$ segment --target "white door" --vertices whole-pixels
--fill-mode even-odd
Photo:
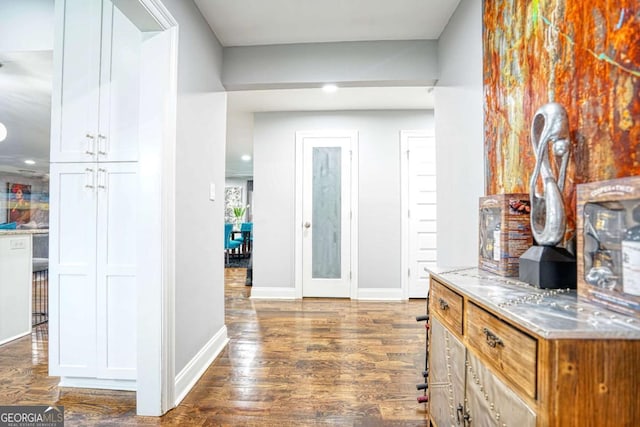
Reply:
[[[402,131],[401,136],[401,141],[403,152],[403,180],[404,191],[403,204],[405,208],[404,220],[406,222],[403,245],[407,247],[404,253],[406,257],[408,298],[426,298],[429,287],[429,275],[424,268],[436,265],[436,177],[435,138],[424,131]]]
[[[95,314],[96,298],[95,286],[96,250],[96,177],[97,165],[93,163],[74,163],[58,164],[52,163],[50,169],[50,204],[53,208],[50,213],[50,235],[55,237],[51,239],[49,259],[50,270],[49,285],[50,314],[49,319],[49,374],[54,376],[87,377],[96,376],[96,318]]]
[[[351,152],[355,137],[355,132],[297,132],[297,147],[303,151],[302,170],[302,222],[298,231],[302,234],[302,297],[351,297]]]
[[[102,20],[102,5],[100,1],[75,0],[61,0],[55,2],[55,18],[56,30],[61,32],[56,37],[54,52],[53,102],[51,130],[51,162],[71,162],[94,161],[96,152],[99,106],[100,49]]]
[[[97,191],[98,195],[96,272],[97,278],[97,326],[98,377],[113,379],[136,379],[136,314],[137,299],[136,276],[137,258],[136,254],[138,181],[137,163],[103,163],[98,165],[97,174]]]
[[[140,106],[137,96],[140,92],[140,81],[142,33],[124,14],[109,1],[105,1],[103,8],[103,30],[102,45],[100,101],[100,118],[99,131],[97,137],[97,152],[99,161],[138,161],[138,143]]]
[[[140,77],[140,52],[143,34],[111,1],[87,0],[62,0],[56,3],[56,18],[60,29],[64,24],[64,31],[54,60],[61,64],[62,74],[54,79],[54,100],[60,99],[65,108],[53,108],[52,119],[51,162],[110,161],[133,161],[138,159],[138,146],[137,142],[139,115],[139,103],[132,100],[132,95],[139,93]],[[58,64],[53,69],[58,70]]]

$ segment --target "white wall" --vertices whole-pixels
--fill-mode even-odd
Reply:
[[[53,50],[54,16],[54,0],[0,0],[0,51],[38,51]]]
[[[220,81],[222,48],[193,2],[181,0],[163,0],[164,4],[179,24],[179,42],[176,168],[176,201],[175,272],[176,278],[175,301],[175,371],[178,375],[187,365],[224,326],[224,296],[223,219],[224,197],[218,196],[215,201],[209,201],[209,184],[214,183],[219,190],[225,186],[224,168],[226,123],[226,95]]]
[[[433,113],[429,111],[365,111],[260,113],[255,115],[254,158],[254,228],[258,237],[254,240],[253,265],[253,287],[294,287],[295,191],[295,132],[302,130],[341,129],[357,130],[359,134],[359,284],[359,288],[400,288],[401,219],[400,212],[400,131],[404,129],[433,129]]]
[[[223,83],[228,90],[262,89],[311,87],[325,83],[339,83],[343,86],[376,86],[381,84],[385,86],[431,86],[437,79],[437,42],[430,40],[405,40],[403,41],[378,41],[296,44],[260,46],[229,47],[224,49]]]
[[[484,194],[483,99],[482,52],[482,2],[475,0],[462,0],[439,40],[440,79],[435,91],[435,124],[437,151],[437,176],[438,194],[437,198],[438,234],[438,265],[445,266],[477,265],[478,249],[478,198]]]

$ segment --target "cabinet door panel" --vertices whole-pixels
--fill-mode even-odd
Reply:
[[[101,378],[136,379],[136,365],[137,361],[136,342],[136,326],[135,322],[137,306],[136,285],[136,277],[127,276],[111,276],[106,281],[106,337],[106,346],[104,356],[104,364],[101,371]]]
[[[467,411],[471,417],[471,426],[501,426],[536,427],[536,417],[534,411],[507,386],[493,374],[474,356],[469,351],[467,357],[468,361],[467,376]]]
[[[130,22],[126,16],[109,1],[105,1],[103,11],[103,25],[100,100],[100,129],[98,137],[98,156],[100,161],[134,161],[138,159],[138,130],[140,104],[139,100],[140,88],[140,65],[142,34],[134,24]]]
[[[464,404],[465,349],[462,343],[435,318],[431,317],[429,348],[429,358],[430,362],[429,371],[429,408],[431,420],[439,427],[457,425],[458,414],[457,409],[458,405]]]
[[[49,321],[50,347],[50,374],[64,376],[95,376],[96,356],[95,315],[94,309],[96,302],[95,286],[96,224],[96,190],[95,174],[97,166],[93,164],[51,164],[50,177],[50,246],[49,261],[50,315]]]
[[[71,162],[94,161],[97,140],[99,105],[100,41],[101,23],[101,2],[94,0],[56,0],[56,26],[57,30],[54,53],[54,78],[52,96],[51,153],[51,162]]]
[[[99,378],[135,379],[136,357],[136,280],[137,192],[138,186],[137,163],[109,163],[100,165],[98,183],[98,216],[97,287],[98,297],[97,318],[99,366]]]
[[[56,325],[57,342],[51,341],[50,348],[57,347],[56,356],[58,364],[58,369],[50,369],[50,374],[64,376],[80,376],[85,377],[96,376],[95,315],[94,311],[95,301],[95,289],[90,282],[81,276],[61,274],[57,276],[56,297],[60,310],[58,316],[50,316],[50,329]]]

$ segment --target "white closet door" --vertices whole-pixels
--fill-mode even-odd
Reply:
[[[136,379],[136,314],[137,300],[136,277],[136,259],[138,176],[136,163],[100,163],[98,170],[97,186],[98,198],[97,253],[97,330],[99,378]]]
[[[436,265],[437,244],[436,235],[437,228],[436,219],[436,185],[435,138],[424,133],[405,134],[409,151],[408,164],[408,206],[410,214],[408,222],[408,260],[410,272],[409,283],[409,298],[425,298],[429,289],[429,274],[425,269]]]
[[[136,161],[138,157],[139,112],[140,76],[140,65],[142,34],[138,28],[117,8],[109,1],[105,1],[103,9],[103,20],[100,98],[100,128],[97,138],[97,149],[99,161]]]
[[[56,28],[54,55],[54,71],[52,99],[51,150],[51,162],[79,162],[94,161],[97,150],[97,140],[98,124],[101,22],[101,0],[61,0],[55,2]]]
[[[96,177],[97,165],[93,163],[70,163],[66,164],[51,164],[50,177],[50,223],[49,288],[50,293],[49,342],[49,374],[56,376],[94,376],[96,372],[95,269],[96,241]]]

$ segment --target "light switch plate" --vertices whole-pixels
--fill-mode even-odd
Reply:
[[[10,242],[10,249],[14,250],[17,249],[25,249],[26,247],[26,241],[23,237],[19,239],[11,239]]]
[[[209,199],[212,201],[216,200],[215,199],[215,183],[210,183],[209,195]]]

